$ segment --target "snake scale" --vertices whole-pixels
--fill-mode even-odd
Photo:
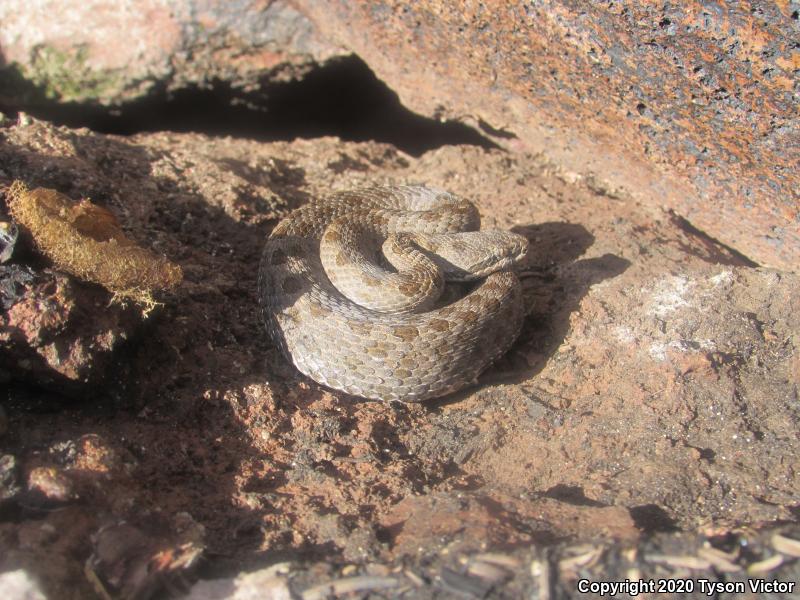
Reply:
[[[419,185],[401,186],[388,185],[335,193],[321,201],[314,201],[293,211],[277,225],[266,242],[259,271],[259,299],[269,335],[298,370],[320,384],[356,396],[380,400],[421,401],[451,393],[475,381],[478,375],[509,348],[520,332],[524,314],[520,280],[511,269],[525,256],[529,242],[517,234],[497,230],[479,231],[480,216],[475,205],[448,192]],[[472,290],[459,299],[446,300],[445,281],[475,282]]]

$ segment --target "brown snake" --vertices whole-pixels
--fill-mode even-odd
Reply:
[[[475,205],[450,193],[422,186],[381,186],[334,194],[320,202],[313,202],[296,210],[277,225],[265,245],[259,272],[259,296],[269,335],[301,372],[322,385],[366,398],[415,402],[451,393],[475,381],[478,375],[509,348],[520,332],[524,312],[520,282],[510,269],[524,257],[529,243],[523,236],[503,231],[479,231],[479,215]],[[439,298],[446,281],[478,281],[472,292],[446,304]]]

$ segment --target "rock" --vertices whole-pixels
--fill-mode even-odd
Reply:
[[[90,5],[47,0],[34,4],[0,6],[0,19],[3,23],[0,39],[4,57],[2,76],[4,101],[40,105],[54,102],[91,102],[114,105],[141,99],[161,89],[174,89],[189,85],[208,86],[214,81],[224,81],[236,87],[253,86],[262,81],[283,81],[299,77],[313,64],[341,53],[320,39],[311,24],[291,3],[281,0],[265,3],[248,1],[221,4],[204,0],[169,0],[165,2],[149,0],[130,7],[109,1]],[[59,14],[59,19],[48,19],[47,14]]]
[[[58,449],[63,449],[61,453],[61,461],[70,469],[92,474],[111,476],[124,473],[133,470],[136,461],[130,454],[122,448],[116,447],[103,437],[96,434],[85,434],[73,442],[71,441],[61,445]]]
[[[142,320],[141,312],[131,306],[109,305],[110,295],[103,288],[81,284],[64,274],[47,269],[36,272],[11,265],[4,265],[2,293],[4,305],[11,304],[0,315],[0,365],[11,373],[15,379],[22,379],[67,395],[75,395],[89,388],[100,386],[109,375],[108,368],[114,358],[114,353],[121,343],[130,337]]]
[[[14,455],[6,454],[0,457],[0,504],[13,498],[19,493],[21,489],[18,483],[18,479],[16,460]]]
[[[101,597],[112,593],[115,597],[128,598],[147,598],[166,590],[186,587],[203,549],[202,540],[203,535],[202,528],[187,515],[179,516],[178,533],[162,530],[155,534],[150,534],[128,523],[122,522],[103,527],[92,536],[94,550],[86,565],[87,572]]]
[[[32,469],[28,476],[28,491],[40,497],[45,501],[51,503],[62,503],[74,500],[77,496],[71,481],[67,475],[60,470],[54,467],[37,467]]]
[[[652,1],[630,4],[577,4],[563,0],[549,0],[529,6],[511,2],[457,6],[443,1],[355,3],[344,0],[324,3],[300,0],[298,4],[324,36],[358,54],[414,111],[437,118],[468,119],[510,151],[543,152],[549,159],[608,194],[619,195],[655,206],[670,205],[695,226],[763,265],[795,270],[800,262],[799,183],[797,72],[800,56],[796,47],[797,10],[793,5],[758,0],[746,6],[692,2],[670,5]]]
[[[0,263],[6,263],[12,256],[18,235],[18,228],[14,222],[0,221]]]
[[[130,253],[120,260],[120,247],[145,255],[157,266],[166,265],[173,269],[169,262],[136,244],[122,234],[119,225],[108,210],[86,202],[73,206],[66,194],[53,194],[65,204],[50,207],[60,214],[59,218],[40,216],[39,221],[47,223],[43,238],[38,226],[33,238],[27,228],[17,243],[13,261],[0,266],[0,368],[16,380],[24,380],[71,397],[101,387],[114,372],[110,368],[121,345],[132,337],[146,319],[135,305],[112,301],[112,294],[98,286],[86,283],[57,270],[47,268],[33,246],[33,239],[37,239],[63,268],[119,291],[107,276],[123,274],[137,299],[150,295],[151,284],[142,285],[151,275],[131,269]],[[86,168],[87,160],[81,149],[71,145],[64,132],[31,118],[20,122],[0,146],[4,167],[2,189],[8,202],[13,190],[22,190],[25,186],[10,185],[16,174],[23,174],[27,181],[41,181],[70,192],[74,185],[88,195],[98,191],[111,194],[114,184],[97,177],[98,173]],[[49,227],[70,218],[76,237],[65,247],[65,232],[55,232]],[[98,260],[75,268],[75,256],[85,256],[87,247]],[[49,234],[61,240],[53,247],[45,241]],[[40,142],[56,152],[41,151]],[[56,246],[61,248],[62,256],[51,253]]]
[[[189,600],[289,600],[294,597],[291,593],[285,579],[276,575],[273,567],[261,570],[241,574],[234,578],[200,581],[193,586],[186,597]]]
[[[0,574],[0,587],[3,591],[4,597],[8,600],[47,600],[47,598],[34,578],[27,571],[21,570],[10,571]]]
[[[3,310],[7,310],[23,298],[28,285],[32,283],[34,279],[34,272],[29,266],[14,264],[8,265],[0,265],[0,306]]]
[[[424,548],[432,554],[445,547],[448,551],[473,552],[488,548],[499,550],[536,544],[547,544],[563,536],[580,536],[582,540],[605,539],[628,541],[636,539],[639,533],[627,510],[619,507],[591,506],[577,506],[549,498],[531,500],[514,498],[501,494],[452,492],[431,494],[408,498],[395,505],[380,523],[391,536],[390,544],[400,553],[413,554],[417,548]]]

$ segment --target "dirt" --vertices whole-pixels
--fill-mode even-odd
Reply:
[[[185,281],[118,347],[105,385],[68,399],[14,379],[4,406],[9,422],[0,449],[15,461],[5,474],[0,512],[0,571],[23,568],[38,577],[51,598],[85,598],[94,592],[83,566],[97,550],[93,537],[102,527],[123,521],[157,539],[188,518],[203,534],[204,557],[195,574],[205,578],[227,576],[284,561],[308,566],[299,580],[307,585],[374,564],[410,566],[422,573],[439,559],[489,551],[543,554],[583,542],[618,548],[646,544],[664,534],[678,553],[681,537],[738,535],[796,521],[798,513],[798,346],[800,288],[796,274],[755,267],[748,260],[693,229],[667,210],[647,206],[574,176],[537,155],[449,145],[414,158],[387,144],[344,142],[334,137],[271,143],[165,132],[124,138],[68,129],[25,118],[0,130],[0,178],[58,190],[76,200],[84,196],[115,214],[130,237],[182,266]],[[529,237],[533,248],[523,274],[527,315],[522,334],[510,352],[465,392],[419,405],[373,403],[327,390],[301,376],[267,339],[259,316],[256,279],[260,250],[271,229],[288,211],[327,192],[380,182],[422,182],[445,188],[477,202],[487,226],[510,228]],[[98,294],[101,288],[72,280]]]

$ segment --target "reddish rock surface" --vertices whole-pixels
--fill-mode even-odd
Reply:
[[[562,536],[580,537],[589,529],[596,537],[622,542],[636,540],[639,533],[628,511],[622,507],[602,506],[589,502],[583,506],[549,498],[519,498],[496,493],[486,495],[465,492],[460,494],[430,494],[406,498],[397,504],[383,519],[385,528],[393,538],[395,550],[401,554],[414,555],[420,546],[431,552],[447,546],[456,535],[473,546],[460,548],[463,552],[551,543]]]
[[[552,161],[615,192],[657,206],[670,205],[698,227],[761,264],[793,269],[800,263],[800,175],[796,165],[800,164],[798,8],[795,3],[754,0],[740,3],[694,2],[666,4],[656,1],[597,3],[555,0],[527,4],[503,0],[479,3],[438,1],[320,2],[296,1],[324,35],[360,55],[412,110],[428,115],[472,121],[510,150],[545,153]]]
[[[610,193],[535,154],[449,145],[413,158],[386,144],[342,142],[334,138],[268,143],[162,132],[125,138],[59,128],[28,119],[0,130],[3,175],[91,199],[116,214],[126,232],[180,264],[186,276],[147,331],[130,345],[123,380],[104,391],[127,402],[111,404],[99,393],[87,392],[83,403],[45,414],[34,411],[38,391],[6,403],[9,430],[0,439],[9,493],[0,494],[0,571],[24,569],[40,578],[44,591],[69,600],[93,593],[84,571],[98,529],[123,521],[144,532],[185,514],[204,534],[203,577],[230,575],[289,560],[296,591],[352,575],[402,577],[414,597],[448,597],[460,589],[482,590],[485,582],[458,561],[482,552],[514,554],[508,577],[488,578],[514,598],[550,584],[570,595],[583,564],[598,579],[637,571],[648,576],[716,576],[714,564],[698,554],[711,542],[731,553],[738,578],[751,563],[767,558],[770,577],[797,577],[797,564],[770,544],[774,526],[796,520],[800,415],[797,405],[800,283],[793,273],[755,267],[668,212]],[[282,215],[313,197],[378,181],[429,183],[475,200],[488,227],[512,228],[528,237],[533,248],[523,274],[527,318],[520,338],[509,353],[469,390],[423,405],[369,403],[324,389],[300,376],[265,337],[259,315],[255,276],[263,240]],[[72,492],[47,496],[37,505],[20,486],[45,472]]]
[[[99,287],[81,284],[62,273],[44,270],[32,276],[30,281],[16,285],[16,293],[12,304],[0,314],[0,366],[17,379],[22,379],[64,394],[81,395],[88,388],[97,387],[107,379],[117,351],[141,323],[141,313],[130,306],[110,305],[111,295]],[[6,268],[2,269],[0,280],[4,279]]]

